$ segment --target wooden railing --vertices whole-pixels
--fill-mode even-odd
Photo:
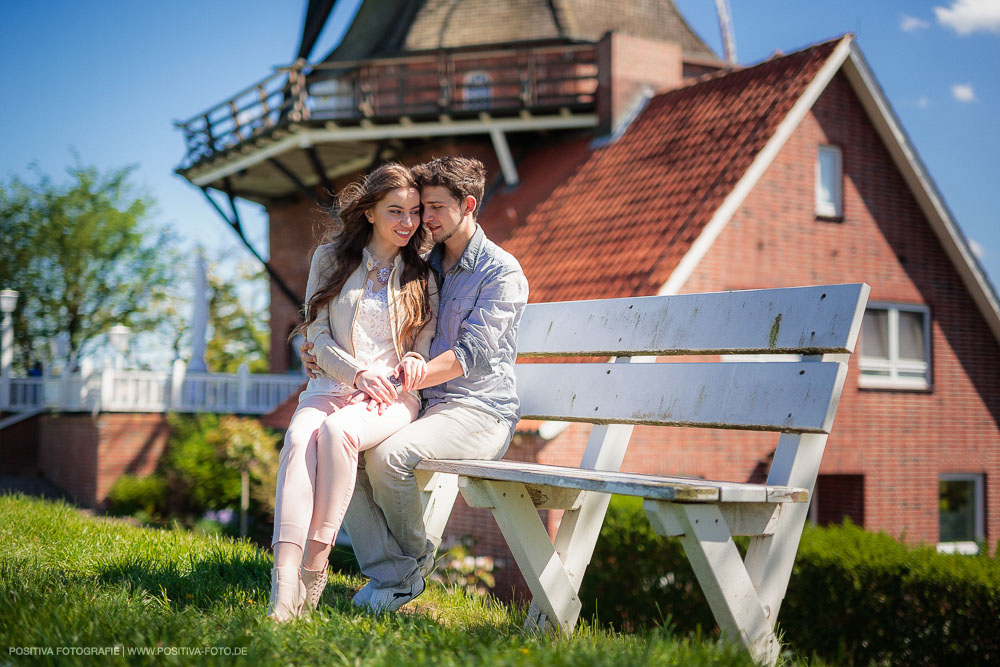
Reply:
[[[301,61],[277,69],[274,73],[202,113],[176,125],[184,134],[187,148],[186,167],[295,122],[318,121],[351,124],[367,119],[382,122],[407,117],[412,119],[435,118],[441,115],[477,117],[482,112],[493,114],[594,109],[596,102],[598,71],[595,45],[575,45],[470,51],[452,51],[406,57],[310,64]]]
[[[0,412],[22,412],[43,407],[67,411],[140,412],[204,412],[250,414],[263,414],[271,411],[295,392],[305,381],[304,376],[251,374],[243,366],[237,374],[186,373],[183,365],[176,365],[172,372],[121,370],[108,368],[85,371],[60,378],[9,378],[9,403],[0,407]]]

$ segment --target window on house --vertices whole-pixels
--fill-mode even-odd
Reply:
[[[471,109],[484,109],[490,106],[492,95],[491,79],[488,73],[484,71],[479,70],[467,72],[463,78],[463,95],[465,103],[465,107]]]
[[[825,145],[819,147],[816,165],[815,194],[816,200],[816,216],[840,218],[843,214],[842,191],[842,156],[840,147]]]
[[[984,493],[983,476],[979,474],[941,474],[939,481],[939,542],[937,548],[939,552],[970,554],[977,554],[985,536],[984,525]]]
[[[924,305],[871,304],[865,313],[861,330],[860,371],[859,386],[869,388],[904,389],[928,389],[931,384],[930,341],[930,313]]]

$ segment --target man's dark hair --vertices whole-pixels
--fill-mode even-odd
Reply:
[[[484,165],[478,159],[459,156],[447,156],[413,167],[411,171],[419,187],[432,186],[445,186],[460,204],[470,195],[476,199],[476,207],[472,214],[475,219],[478,215],[484,194],[486,173]]]

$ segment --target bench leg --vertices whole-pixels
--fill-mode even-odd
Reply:
[[[417,469],[415,473],[417,478],[423,510],[423,519],[427,538],[439,549],[443,534],[459,491],[457,475],[442,473],[428,473]]]
[[[662,525],[668,525],[673,518],[684,531],[681,541],[696,576],[724,636],[738,639],[745,645],[756,662],[767,665],[774,665],[779,654],[780,646],[761,604],[754,586],[719,507],[709,504],[688,504],[647,501],[645,506],[648,513],[660,515],[657,520]]]
[[[754,585],[758,588],[761,601],[773,624],[785,596],[802,532],[808,513],[809,503],[790,503],[783,507],[774,534],[752,538],[747,552],[746,565]],[[826,434],[781,434],[766,484],[799,487],[814,490],[817,477],[827,438]]]
[[[523,484],[466,478],[463,483],[462,492],[471,506],[491,508],[498,525],[533,596],[533,602],[544,616],[543,624],[536,627],[543,631],[555,629],[570,637],[580,612],[581,604],[576,591],[527,491]]]
[[[554,541],[556,552],[564,563],[574,591],[578,592],[587,567],[590,562],[610,501],[610,494],[583,492],[579,509],[566,511],[561,520]],[[592,429],[580,467],[601,470],[619,471],[633,429],[633,425],[599,425]],[[547,622],[544,612],[533,600],[529,608],[526,625],[544,629]],[[571,619],[574,626],[577,618]]]

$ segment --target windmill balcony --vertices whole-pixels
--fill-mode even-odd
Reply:
[[[276,69],[274,73],[202,113],[176,125],[185,137],[186,155],[177,171],[196,185],[220,190],[261,202],[287,194],[288,179],[309,185],[363,167],[377,141],[419,139],[434,136],[591,127],[597,124],[598,47],[595,43],[533,45],[436,51],[389,58],[309,64],[302,61]],[[288,177],[275,179],[276,169]]]

